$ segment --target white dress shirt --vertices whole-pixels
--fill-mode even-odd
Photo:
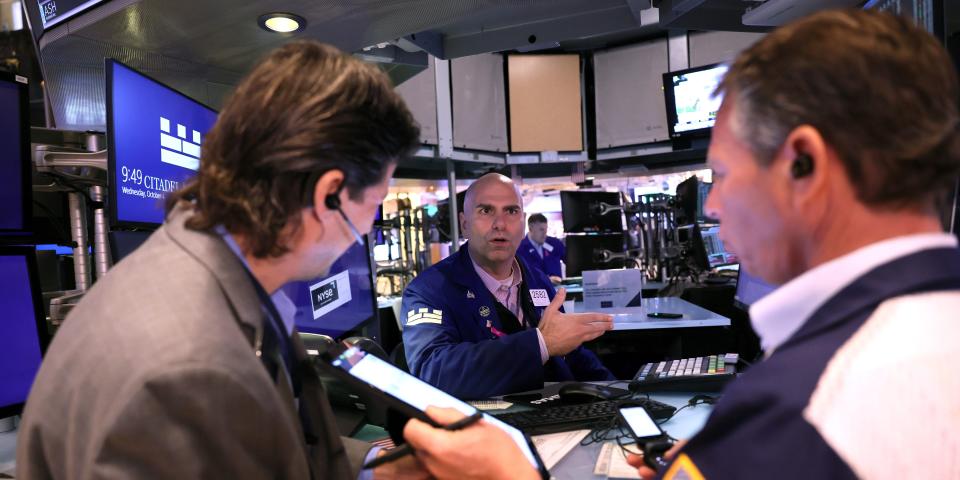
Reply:
[[[749,311],[752,324],[761,341],[762,347],[767,357],[788,339],[827,301],[857,279],[876,267],[905,256],[925,250],[939,248],[956,248],[958,244],[957,238],[950,234],[942,233],[925,233],[902,236],[870,244],[812,269],[780,287],[754,304]]]

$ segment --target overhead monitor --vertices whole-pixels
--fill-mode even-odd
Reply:
[[[663,73],[663,86],[669,136],[674,139],[701,137],[708,136],[714,124],[722,99],[721,95],[714,96],[714,91],[728,68],[726,64],[712,64],[704,66],[671,72]]]
[[[297,307],[295,318],[295,323],[299,331],[303,332],[324,334],[336,339],[343,337],[376,317],[376,297],[373,286],[369,251],[365,240],[364,244],[356,244],[346,251],[331,267],[328,275],[307,281],[292,282],[281,288]]]
[[[30,134],[27,79],[17,75],[0,71],[0,236],[15,236],[26,235],[30,229],[32,201],[30,143]]]
[[[560,191],[563,228],[566,233],[574,233],[593,232],[600,233],[623,232],[623,215],[621,210],[622,202],[620,193],[613,192]]]
[[[108,161],[111,204],[111,225],[125,227],[157,227],[164,219],[164,201],[167,195],[182,186],[185,181],[194,175],[199,167],[202,143],[208,130],[215,124],[217,114],[214,110],[115,60],[108,59],[105,66],[107,85],[106,109],[107,115]]]
[[[744,310],[748,310],[750,306],[776,289],[777,287],[767,283],[755,276],[749,274],[741,265],[738,271],[738,280],[734,298],[734,305]]]
[[[43,310],[34,247],[0,247],[0,309],[3,313],[3,319],[0,323],[0,418],[16,415],[21,412],[41,362],[41,358],[49,341]]]
[[[105,1],[106,0],[23,0],[30,2],[35,2],[39,8],[39,12],[41,24],[44,29],[49,28],[70,18],[85,10]]]
[[[572,277],[581,276],[584,270],[599,270],[621,268],[627,263],[622,257],[606,261],[605,257],[609,256],[607,252],[622,255],[625,250],[623,233],[607,234],[567,235],[565,239],[566,255],[564,261],[566,268],[566,277]]]

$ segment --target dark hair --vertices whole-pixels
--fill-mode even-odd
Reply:
[[[528,226],[532,226],[533,224],[540,223],[547,223],[547,218],[543,214],[537,213],[529,216],[528,219]]]
[[[748,144],[760,163],[768,165],[793,129],[804,124],[815,127],[841,159],[859,200],[868,205],[894,207],[926,206],[953,186],[960,169],[960,136],[958,132],[958,83],[955,69],[947,52],[933,36],[912,23],[909,19],[874,10],[843,9],[820,12],[771,32],[737,57],[718,88],[718,93],[725,92],[735,106],[732,124],[736,137]]]
[[[173,209],[180,200],[194,200],[195,214],[185,223],[189,228],[208,231],[221,224],[230,232],[243,234],[255,257],[279,256],[287,252],[287,238],[300,230],[300,211],[314,186],[307,181],[333,169],[343,170],[345,187],[350,198],[358,201],[366,188],[382,181],[389,165],[412,153],[419,144],[419,130],[409,111],[382,71],[334,48],[314,41],[296,41],[283,46],[270,54],[238,85],[203,143],[201,164],[197,175],[183,188],[167,197],[167,210]]]

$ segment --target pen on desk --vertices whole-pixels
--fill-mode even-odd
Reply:
[[[389,451],[383,455],[377,457],[363,465],[362,469],[372,469],[389,462],[396,460],[414,452],[413,448],[408,444],[404,444]],[[483,416],[483,412],[478,410],[474,413],[448,425],[441,427],[445,430],[452,431],[463,429],[479,421]]]

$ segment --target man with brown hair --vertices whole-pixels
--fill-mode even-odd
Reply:
[[[704,428],[674,455],[671,464],[659,473],[665,478],[960,478],[958,416],[960,377],[953,368],[960,353],[960,254],[955,236],[943,233],[936,205],[951,191],[960,172],[959,87],[953,64],[936,39],[906,19],[875,11],[839,10],[816,14],[770,33],[735,59],[718,90],[724,94],[707,157],[715,181],[705,207],[709,215],[721,221],[721,238],[741,257],[741,268],[781,287],[750,307],[751,318],[767,357],[728,387]],[[629,460],[638,467],[644,459],[636,455]]]
[[[293,42],[272,53],[239,84],[204,142],[200,170],[185,188],[170,196],[165,224],[91,288],[55,336],[30,393],[18,438],[18,478],[305,478],[357,479],[370,444],[339,437],[330,408],[292,324],[280,316],[269,296],[287,281],[319,277],[363,233],[369,231],[398,160],[418,146],[418,127],[383,72],[335,49],[315,42]],[[373,471],[376,478],[426,474],[412,456]]]

